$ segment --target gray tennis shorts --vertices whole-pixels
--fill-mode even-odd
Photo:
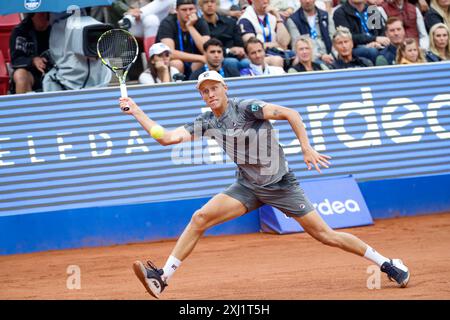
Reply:
[[[264,204],[269,205],[278,209],[289,216],[301,217],[315,209],[313,205],[305,195],[303,190],[299,185],[295,176],[292,172],[288,172],[279,182],[266,186],[254,186],[247,183],[244,185],[239,179],[224,191],[222,193],[227,195],[239,201],[245,205],[249,212],[258,208]]]

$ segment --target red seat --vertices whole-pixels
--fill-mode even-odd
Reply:
[[[5,60],[3,56],[2,51],[0,51],[0,95],[6,95],[8,91],[9,85],[9,77],[7,68]]]
[[[144,39],[144,49],[147,59],[149,56],[149,50],[151,46],[155,43],[156,37],[148,37]]]
[[[17,14],[4,15],[0,15],[0,51],[2,51],[4,57],[7,63],[11,61],[9,47],[9,42],[11,33],[14,27],[21,22],[20,14],[16,13]]]

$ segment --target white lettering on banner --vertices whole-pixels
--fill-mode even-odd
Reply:
[[[33,147],[35,146],[34,143],[33,136],[29,136],[27,137],[28,139],[29,153],[31,157],[30,159],[32,163],[45,162],[45,160],[43,159],[39,159],[35,156],[36,152],[35,148]]]
[[[208,150],[209,154],[205,154],[205,158],[204,156],[205,162],[206,160],[208,164],[217,163],[222,163],[224,159],[223,160],[224,155],[223,151],[219,146],[215,140],[211,139],[207,139]],[[201,112],[203,113],[210,110],[211,109],[207,107],[203,107],[202,109],[201,107]],[[194,160],[195,162],[195,157]]]
[[[59,143],[58,150],[60,153],[60,159],[63,160],[75,159],[78,157],[74,156],[66,156],[66,154],[64,152],[68,149],[72,149],[73,146],[70,144],[63,144],[64,142],[64,140],[62,136],[64,136],[72,134],[73,133],[58,133],[57,141],[58,145]]]
[[[333,120],[334,129],[337,134],[338,139],[343,142],[346,146],[350,148],[365,147],[377,145],[381,145],[380,134],[378,130],[378,126],[376,117],[376,113],[372,99],[372,95],[369,87],[361,87],[363,102],[347,102],[340,105],[335,113],[335,116]],[[344,127],[344,118],[351,113],[358,113],[362,115],[367,123],[367,128],[368,130],[361,139],[356,139],[347,133]],[[355,109],[358,108],[357,110],[346,110],[349,109]]]
[[[99,133],[98,135],[105,140],[106,140],[106,144],[107,148],[101,153],[98,153],[97,149],[97,145],[95,141],[96,140],[95,135],[96,134],[89,134],[90,148],[92,149],[91,153],[92,157],[98,157],[109,156],[112,154],[112,150],[113,144],[109,135],[110,134],[104,133]]]
[[[132,146],[136,144],[141,145],[142,146],[131,147],[127,147],[125,151],[126,154],[129,154],[133,152],[133,150],[139,150],[145,152],[149,152],[149,148],[146,146],[145,145],[143,140],[140,136],[137,130],[133,130],[131,131],[130,132],[130,139],[128,139],[128,146]]]
[[[430,125],[431,130],[436,134],[438,138],[443,139],[450,139],[450,132],[447,131],[439,124],[437,111],[443,106],[450,106],[450,94],[442,94],[437,96],[432,100],[435,102],[428,104],[427,118]]]
[[[9,151],[1,151],[0,149],[0,166],[5,166],[14,165],[15,163],[11,161],[9,162],[8,162],[1,160],[2,155],[8,154],[11,152]],[[0,141],[6,141],[10,140],[10,138],[0,138]]]
[[[302,152],[300,143],[298,139],[294,139],[288,144],[284,144],[280,142],[279,144],[283,147],[283,150],[285,154],[297,154]]]
[[[393,98],[387,101],[383,108],[375,109],[370,87],[364,87],[360,89],[363,102],[345,102],[335,108],[328,104],[306,106],[305,114],[309,117],[309,132],[313,144],[316,150],[322,151],[327,150],[326,139],[333,135],[324,135],[324,120],[332,121],[338,140],[348,148],[365,147],[391,143],[387,138],[381,139],[382,129],[388,138],[396,143],[418,142],[423,140],[425,133],[433,133],[439,140],[450,139],[450,133],[448,125],[445,121],[450,105],[450,94],[441,94],[428,98],[432,101],[427,105],[416,103],[411,99],[404,97]],[[58,133],[49,137],[52,133],[48,132],[35,134],[31,132],[24,136],[16,135],[10,137],[0,136],[0,168],[9,168],[15,165],[21,165],[27,162],[36,165],[57,160],[81,159],[107,157],[119,153],[129,154],[135,152],[149,152],[149,147],[139,135],[138,131],[133,130],[129,132],[128,144],[119,150],[115,146],[114,140],[121,140],[110,133],[101,131],[81,133],[86,136],[73,136],[73,145],[64,141],[69,133]],[[229,158],[215,140],[207,139],[207,149],[201,140],[197,140],[172,147],[172,160],[174,164],[191,164],[194,158],[194,164],[211,163],[229,163],[234,160]],[[349,133],[345,127],[344,118],[352,114],[363,116],[363,124],[367,124],[367,129],[362,138],[357,138]],[[284,147],[285,154],[297,154],[301,152],[298,140],[291,131],[290,136],[294,138],[289,144],[279,144]],[[257,144],[249,144],[250,154],[257,154]],[[68,155],[69,151],[78,146],[77,154]],[[46,147],[40,151],[40,139],[45,142]],[[413,125],[413,119],[422,120],[420,125]],[[362,121],[358,118],[355,122],[360,125]],[[439,118],[439,112],[445,113],[443,117]],[[201,110],[206,111],[208,107]],[[75,149],[70,152],[75,153]],[[411,128],[408,132],[407,127]]]
[[[385,130],[386,134],[391,138],[393,142],[398,143],[416,142],[421,140],[422,135],[425,131],[425,127],[415,127],[412,131],[412,135],[407,135],[401,136],[401,133],[397,129],[407,126],[413,121],[408,119],[416,119],[425,117],[421,111],[419,106],[413,103],[410,99],[404,98],[396,98],[388,101],[387,106],[383,108],[381,117],[382,121],[382,125]],[[411,112],[399,117],[399,121],[392,121],[392,114],[400,107],[397,105],[403,105],[403,107]]]
[[[325,151],[326,149],[323,130],[321,129],[322,125],[322,121],[327,115],[331,110],[328,104],[323,105],[315,106],[307,106],[308,115],[310,120],[310,123],[312,139],[314,146],[315,151]]]
[[[331,202],[326,197],[323,202],[317,203],[313,203],[313,205],[318,212],[323,215],[332,215],[336,213],[339,214],[343,214],[348,211],[349,212],[361,212],[360,207],[356,200],[348,199],[343,202],[339,201],[335,201]]]

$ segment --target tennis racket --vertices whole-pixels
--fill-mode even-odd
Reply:
[[[121,93],[121,98],[127,98],[126,78],[129,70],[138,57],[139,50],[138,43],[134,36],[130,33],[122,29],[114,29],[107,31],[100,36],[97,42],[97,53],[103,64],[107,67],[116,75],[119,80]],[[130,107],[126,107],[122,109],[127,112]]]

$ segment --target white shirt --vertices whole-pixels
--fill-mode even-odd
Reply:
[[[220,8],[225,10],[229,10],[232,5],[239,5],[239,0],[221,0],[220,3]]]
[[[261,65],[255,65],[251,63],[250,64],[250,69],[253,75],[278,75],[285,74],[285,72],[283,68],[275,66],[272,66],[266,65],[263,72],[263,66]]]
[[[149,69],[147,69],[142,73],[141,73],[138,80],[140,84],[153,84],[155,83],[153,78],[151,74]],[[176,82],[175,81],[173,78],[174,75],[178,73],[180,73],[179,70],[174,67],[171,66],[170,69],[170,73],[172,78],[172,82]],[[161,81],[158,77],[156,80],[156,83],[161,83]]]
[[[270,0],[270,4],[276,8],[283,11],[289,8],[295,9],[294,10],[294,11],[298,10],[300,7],[300,1],[296,0]]]
[[[317,14],[311,16],[309,15],[307,15],[307,17],[308,23],[311,29],[316,29],[317,31],[316,24],[316,20]]]

